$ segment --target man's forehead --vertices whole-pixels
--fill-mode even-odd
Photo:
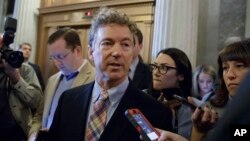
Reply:
[[[30,49],[32,48],[28,45],[22,45],[21,48]]]
[[[115,30],[118,28],[121,30],[127,31],[126,30],[130,33],[132,34],[132,33],[127,25],[124,25],[112,23],[110,24],[108,24],[102,25],[97,28],[97,32],[104,29]]]
[[[106,25],[107,26],[102,26],[97,29],[96,33],[96,37],[99,38],[106,38],[121,37],[128,40],[133,40],[133,35],[132,33],[127,26],[121,26],[119,25],[114,28],[114,27]],[[115,34],[116,36],[113,35]]]

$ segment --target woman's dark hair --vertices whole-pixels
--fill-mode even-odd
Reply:
[[[163,54],[169,55],[174,61],[176,65],[177,70],[177,74],[182,75],[184,79],[184,80],[180,82],[180,87],[183,92],[184,97],[186,97],[191,96],[192,82],[192,67],[189,59],[185,53],[181,50],[176,48],[168,48],[160,51],[157,55],[157,56],[162,53]]]
[[[217,91],[215,99],[212,99],[211,102],[214,105],[218,107],[222,107],[223,106],[227,103],[228,99],[228,95],[229,93],[226,87],[223,77],[223,62],[230,61],[237,61],[241,62],[247,66],[250,67],[250,40],[249,38],[244,40],[236,42],[225,47],[220,51],[218,58],[218,78],[220,87],[219,88]]]

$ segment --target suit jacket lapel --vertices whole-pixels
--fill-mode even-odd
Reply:
[[[132,107],[136,107],[136,101],[134,101],[133,94],[135,93],[135,89],[137,89],[130,84],[132,83],[130,83],[126,91],[119,104],[117,108],[112,116],[99,140],[100,141],[115,140],[119,140],[120,136],[124,133],[122,132],[126,132],[126,128],[128,127],[129,123],[130,122],[127,122],[128,124],[125,122],[129,120],[126,118],[125,113],[126,110]],[[108,133],[113,133],[112,136]],[[124,124],[121,124],[122,123]]]
[[[63,94],[58,104],[57,111],[55,112],[54,119],[58,119],[59,120],[54,120],[50,128],[49,132],[50,140],[73,141],[83,141],[84,139],[84,135],[85,131],[86,123],[88,117],[87,115],[90,103],[89,104],[91,97],[93,87],[93,83],[86,85],[73,89],[71,89]]]
[[[142,63],[140,61],[136,67],[136,70],[134,75],[133,82],[137,87],[143,79],[145,74],[144,70],[143,69]]]
[[[45,91],[46,96],[45,97],[45,104],[43,118],[43,127],[45,126],[49,112],[54,95],[58,84],[60,79],[61,74],[60,72],[53,76],[49,79],[48,84]],[[95,72],[94,68],[92,66],[89,62],[90,61],[86,61],[86,63],[81,69],[79,73],[76,77],[71,87],[71,88],[79,86],[89,81],[92,81],[92,79],[94,80]]]
[[[74,138],[69,139],[72,140],[84,140],[84,136],[86,128],[88,116],[85,115],[88,115],[90,103],[91,101],[92,91],[94,84],[95,83],[92,83],[88,85],[81,86],[81,88],[74,92],[72,93],[77,93],[77,97],[73,98],[78,100],[75,101],[74,99],[73,102],[77,105],[72,108],[71,106],[68,110],[70,110],[75,109],[71,112],[73,112],[70,116],[76,117],[74,119],[74,121],[72,121],[70,117],[68,120],[72,123],[70,124],[71,128],[70,127],[68,132],[72,133]],[[80,111],[80,113],[77,113],[73,111]],[[64,115],[67,116],[69,115]],[[73,115],[74,114],[76,115]]]
[[[83,84],[89,80],[91,76],[92,75],[94,75],[91,73],[94,73],[91,65],[88,60],[87,62],[86,60],[86,63],[81,69],[79,73],[75,79],[71,87],[72,88]]]
[[[56,89],[60,79],[61,73],[57,73],[54,77],[51,77],[51,79],[49,79],[47,86],[45,90],[45,100],[43,117],[43,127],[45,127],[47,123],[47,119],[49,112],[52,102]]]

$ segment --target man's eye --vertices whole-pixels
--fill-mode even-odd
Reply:
[[[55,56],[55,58],[59,59],[63,59],[65,57],[62,55],[57,55],[59,56]]]
[[[110,42],[102,42],[101,45],[104,46],[109,46],[113,44]]]
[[[124,43],[121,45],[125,47],[130,47],[130,44]]]

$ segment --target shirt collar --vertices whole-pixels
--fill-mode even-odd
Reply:
[[[81,65],[77,70],[79,73],[81,70],[87,62],[87,60],[83,59],[83,61]]]
[[[122,83],[115,87],[113,87],[109,89],[108,90],[109,100],[111,104],[112,105],[113,105],[120,101],[126,90],[129,84],[129,81],[127,77]],[[97,101],[101,92],[102,87],[97,83],[97,82],[96,80],[94,86],[93,90],[92,101],[93,102]]]
[[[82,66],[79,66],[77,70],[73,72],[69,73],[72,74],[77,72],[81,72],[80,71],[84,66],[87,62],[84,58],[83,61],[81,65]],[[66,75],[61,71],[59,72],[61,77],[61,75]]]

